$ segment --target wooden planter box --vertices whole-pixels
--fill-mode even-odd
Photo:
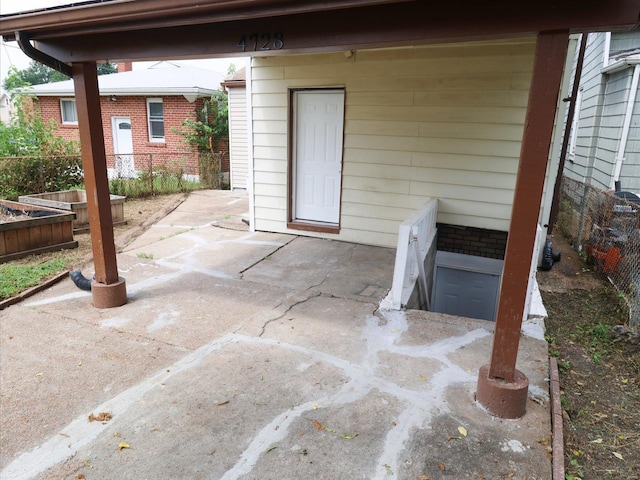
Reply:
[[[0,223],[0,264],[29,255],[78,247],[78,242],[73,240],[73,234],[72,223],[75,217],[73,212],[66,213],[59,210],[3,200],[0,200],[0,204],[13,209],[28,211],[50,211],[53,215],[34,218],[22,219]]]
[[[61,191],[22,196],[18,197],[20,202],[62,210],[71,211],[77,215],[73,225],[73,229],[75,233],[83,232],[89,230],[89,219],[86,198],[86,191],[82,190],[67,190]],[[125,196],[110,195],[111,212],[114,226],[126,224],[124,217],[124,208]]]

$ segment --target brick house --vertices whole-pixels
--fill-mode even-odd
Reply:
[[[196,111],[203,109],[203,102],[219,89],[224,76],[220,73],[168,62],[160,62],[147,69],[133,71],[131,62],[118,64],[118,73],[98,77],[105,149],[110,176],[133,176],[140,171],[147,171],[154,166],[163,165],[181,167],[186,175],[195,176],[199,175],[198,156],[185,145],[184,137],[175,131],[185,119],[196,119]],[[30,86],[29,93],[33,95],[45,121],[55,121],[57,134],[66,139],[78,140],[79,136],[73,80]],[[217,150],[222,151],[222,172],[229,172],[228,142],[224,140]]]

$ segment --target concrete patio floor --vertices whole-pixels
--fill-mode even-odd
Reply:
[[[381,479],[508,478],[526,480],[551,478],[547,345],[539,332],[521,338],[518,367],[531,381],[526,415],[520,420],[502,420],[489,415],[474,400],[478,368],[490,358],[493,323],[416,311],[381,311],[377,308],[391,286],[395,250],[281,234],[250,232],[240,217],[249,210],[246,196],[229,192],[195,191],[178,208],[139,237],[118,256],[119,271],[126,280],[129,301],[125,306],[101,311],[92,307],[90,294],[78,290],[69,279],[0,313],[1,370],[0,479]]]

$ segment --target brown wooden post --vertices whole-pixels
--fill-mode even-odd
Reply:
[[[504,418],[518,418],[525,414],[528,386],[528,378],[516,368],[516,362],[531,265],[536,238],[536,232],[560,87],[568,46],[568,31],[558,32],[541,32],[538,36],[524,131],[505,258],[500,296],[490,364],[481,367],[478,381],[477,400],[492,413]]]
[[[96,66],[95,62],[73,63],[72,67],[82,159],[87,197],[87,205],[96,279],[92,283],[92,293],[94,306],[98,308],[109,308],[126,304],[126,289],[125,282],[118,274],[108,183],[104,140]]]

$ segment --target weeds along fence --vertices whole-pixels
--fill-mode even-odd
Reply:
[[[221,154],[170,152],[165,153],[154,153],[106,156],[108,181],[111,194],[123,195],[131,197],[142,197],[157,194],[190,191],[203,188],[218,189],[225,187],[221,170]],[[0,198],[15,200],[20,195],[24,195],[56,191],[83,187],[84,178],[80,156],[57,156],[55,157],[12,157],[0,158]]]
[[[609,279],[626,299],[629,306],[631,325],[637,328],[640,318],[640,204],[624,199],[622,193],[606,192],[581,182],[565,177],[563,179],[559,213],[556,224],[557,228],[569,239],[573,246],[596,272]]]

